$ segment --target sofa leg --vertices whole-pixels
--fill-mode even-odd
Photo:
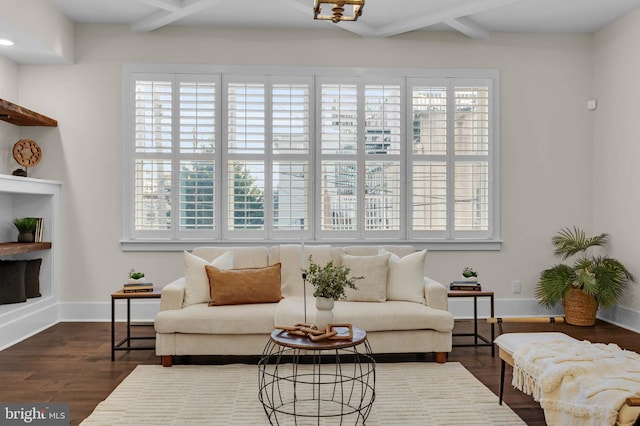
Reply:
[[[173,356],[171,355],[164,355],[160,358],[162,358],[162,366],[165,367],[171,367],[173,363]]]
[[[446,361],[446,352],[436,352],[435,354],[437,364],[438,363],[445,363]]]

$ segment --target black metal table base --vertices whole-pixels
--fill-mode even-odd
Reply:
[[[356,346],[338,349],[315,351],[311,351],[281,346],[270,340],[266,346],[259,364],[259,398],[271,425],[290,424],[292,416],[295,425],[318,425],[322,424],[341,425],[364,425],[375,399],[375,363],[368,341],[364,341],[365,353],[359,353]]]
[[[131,319],[131,298],[124,299],[126,300],[127,319],[126,326],[126,336],[116,343],[115,338],[115,298],[112,296],[111,303],[111,361],[115,361],[115,352],[118,351],[143,350],[155,350],[155,346],[132,346],[132,341],[137,340],[155,340],[155,336],[131,336],[131,327],[144,324],[132,324]],[[150,323],[149,325],[154,325]]]
[[[494,297],[493,293],[481,293],[473,294],[472,290],[466,294],[462,296],[459,295],[455,297],[473,297],[473,315],[474,331],[471,333],[452,333],[452,337],[473,337],[473,343],[460,343],[452,344],[453,347],[491,347],[491,356],[495,357],[495,345],[492,343],[495,338],[495,331],[493,322],[490,326],[490,332],[491,336],[490,339],[480,334],[478,330],[478,310],[477,301],[478,297],[490,297],[490,313],[491,317],[494,317]],[[452,297],[450,293],[448,297]],[[479,343],[480,339],[483,343]]]

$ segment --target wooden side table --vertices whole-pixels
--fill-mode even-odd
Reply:
[[[131,343],[134,340],[138,340],[155,339],[155,336],[133,337],[131,334],[131,300],[150,299],[156,299],[161,297],[161,288],[154,288],[152,292],[126,292],[122,289],[116,292],[111,294],[111,361],[115,361],[115,351],[120,350],[146,350],[155,349],[155,346],[132,346]],[[127,314],[126,337],[121,340],[117,343],[115,341],[115,300],[126,299]]]
[[[491,335],[490,340],[478,333],[478,318],[477,299],[480,297],[486,297],[490,298],[490,316],[494,318],[494,292],[481,290],[482,291],[468,290],[448,290],[448,297],[460,297],[473,298],[473,302],[474,310],[473,314],[474,324],[474,329],[473,333],[453,333],[453,336],[470,336],[474,338],[474,343],[458,344],[453,344],[454,347],[470,347],[468,346],[478,347],[491,346],[491,356],[495,357],[495,347],[493,343],[495,336],[494,323],[491,324]]]

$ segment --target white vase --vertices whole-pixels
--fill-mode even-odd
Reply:
[[[334,312],[333,314],[334,301],[332,298],[320,297],[316,297],[315,301],[316,307],[316,315],[315,324],[319,329],[323,329],[327,326],[325,325],[334,323]]]
[[[145,282],[144,277],[136,279],[130,278],[128,280],[128,284],[136,284],[143,283]]]

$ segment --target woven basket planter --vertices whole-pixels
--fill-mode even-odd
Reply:
[[[565,320],[568,324],[580,326],[593,326],[596,322],[596,316],[598,305],[594,296],[585,294],[581,289],[571,288],[563,300],[563,305],[565,313]]]

